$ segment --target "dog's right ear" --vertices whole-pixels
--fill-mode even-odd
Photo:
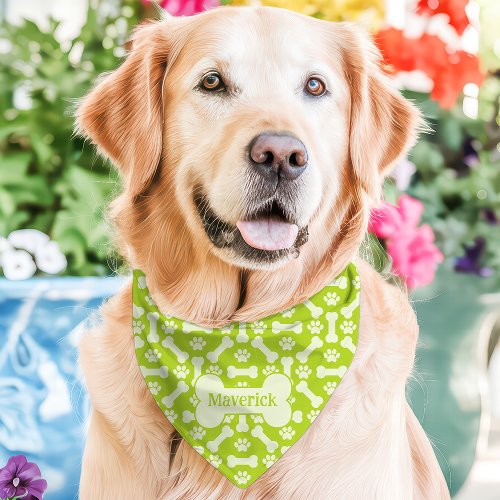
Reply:
[[[134,32],[131,42],[131,51],[124,63],[116,70],[104,77],[83,100],[76,113],[78,132],[88,137],[117,165],[125,180],[125,190],[133,197],[144,191],[152,180],[161,160],[162,149],[163,107],[163,81],[165,76],[169,46],[166,22],[154,22],[141,25]]]

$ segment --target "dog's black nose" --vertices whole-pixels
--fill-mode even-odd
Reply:
[[[307,152],[303,143],[296,138],[290,135],[283,135],[264,133],[254,138],[250,144],[249,151],[251,162],[255,169],[262,175],[269,178],[278,176],[283,177],[289,180],[294,180],[302,174],[307,166]]]

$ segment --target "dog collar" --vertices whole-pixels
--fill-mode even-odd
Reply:
[[[353,359],[358,339],[360,280],[355,264],[350,263],[336,279],[309,299],[287,310],[251,323],[233,323],[221,328],[205,328],[162,313],[154,303],[148,290],[144,273],[138,270],[133,271],[133,330],[136,356],[149,391],[168,420],[194,449],[238,487],[246,488],[261,476],[306,432],[342,379]]]

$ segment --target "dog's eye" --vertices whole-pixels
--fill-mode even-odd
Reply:
[[[225,89],[224,83],[220,75],[216,72],[211,72],[203,77],[200,85],[202,89],[211,92],[216,91],[220,91]]]
[[[317,77],[310,77],[306,83],[305,90],[310,94],[317,97],[324,95],[326,91],[326,85],[322,80]]]

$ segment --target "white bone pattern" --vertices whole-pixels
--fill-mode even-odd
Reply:
[[[262,426],[258,425],[253,429],[252,428],[251,435],[254,437],[256,437],[262,441],[266,447],[267,451],[271,452],[275,451],[278,447],[278,443],[277,442],[272,440],[265,434],[263,429]]]
[[[181,363],[185,363],[189,357],[188,353],[183,351],[177,347],[178,346],[174,343],[174,339],[170,336],[168,336],[162,341],[162,345],[170,350],[176,356],[178,361]]]
[[[353,353],[355,353],[356,347],[353,343],[352,339],[350,336],[346,336],[341,340],[340,345],[345,348],[349,350]]]
[[[236,430],[239,432],[248,432],[249,428],[249,425],[247,424],[246,417],[248,417],[244,414],[240,414],[239,417],[238,423],[236,427]]]
[[[291,331],[292,332],[298,334],[302,333],[302,322],[299,321],[295,323],[283,323],[276,321],[275,320],[272,324],[272,333],[276,334],[278,333]]]
[[[258,465],[258,459],[257,455],[253,455],[246,457],[237,457],[233,455],[229,455],[227,458],[227,464],[230,469],[236,466],[248,466],[255,469]]]
[[[204,364],[205,359],[202,357],[193,357],[192,360],[191,359],[194,369],[194,380],[196,380],[201,374],[202,365]]]
[[[325,316],[328,323],[328,333],[325,339],[326,341],[330,343],[339,341],[338,340],[338,336],[336,333],[336,323],[339,317],[337,313],[335,312],[327,312]]]
[[[251,366],[247,368],[241,368],[230,365],[227,369],[227,375],[230,379],[234,378],[238,376],[246,376],[254,379],[258,377],[258,366]]]
[[[168,376],[168,367],[167,367],[163,365],[159,367],[161,368],[150,368],[142,366],[140,366],[141,371],[144,377],[149,376],[158,376],[163,379],[167,378]]]
[[[285,357],[281,358],[281,364],[283,365],[283,369],[285,374],[290,377],[291,375],[291,367],[293,363],[294,359],[291,357]]]
[[[222,337],[221,342],[217,348],[213,351],[207,353],[207,357],[210,362],[215,363],[218,361],[220,355],[227,349],[233,346],[234,342],[231,338],[230,338],[226,336]]]
[[[175,390],[167,396],[162,399],[162,403],[168,408],[172,407],[176,399],[182,394],[188,391],[188,385],[183,381],[179,381]]]
[[[355,298],[350,304],[346,306],[341,308],[340,312],[345,318],[349,319],[351,318],[354,311],[359,305],[359,292],[357,292]]]
[[[304,304],[310,311],[313,318],[316,319],[320,317],[323,313],[323,309],[320,307],[313,304],[310,300],[305,300]]]
[[[297,384],[296,389],[299,392],[303,394],[310,400],[312,405],[314,408],[318,408],[321,404],[323,402],[323,398],[320,396],[315,395],[308,386],[307,381],[303,380]]]
[[[149,333],[147,337],[148,342],[157,342],[159,341],[159,337],[157,331],[157,325],[159,318],[159,313],[157,312],[148,312],[147,314],[147,318],[150,324],[150,329]]]
[[[320,380],[321,379],[327,376],[334,376],[343,377],[347,371],[347,367],[345,366],[341,366],[337,368],[327,368],[323,366],[318,366],[317,369],[317,376]]]
[[[323,342],[319,336],[314,336],[313,338],[312,336],[310,343],[308,347],[302,351],[301,351],[296,354],[296,358],[302,363],[305,363],[312,352],[317,348],[321,347],[323,344]]]
[[[221,432],[214,440],[207,442],[207,447],[210,451],[214,452],[218,451],[219,446],[221,445],[224,440],[234,435],[234,431],[228,426],[227,425],[222,427]]]
[[[212,333],[214,329],[210,328],[204,328],[198,325],[191,323],[187,322],[183,322],[183,326],[182,329],[183,333],[187,333],[186,334],[195,332],[197,333],[202,332],[208,334]]]
[[[144,313],[144,308],[137,306],[134,303],[133,305],[133,318],[135,319],[139,319]]]
[[[247,333],[246,332],[246,323],[241,322],[238,326],[239,332],[235,340],[239,343],[246,343],[249,341],[249,337]]]
[[[291,391],[291,380],[283,374],[273,373],[266,377],[261,386],[257,387],[226,387],[218,375],[210,374],[204,375],[198,379],[195,385],[195,394],[199,401],[195,413],[198,423],[205,428],[213,428],[219,425],[228,414],[261,413],[268,425],[275,427],[282,427],[291,419],[291,407],[288,401]],[[237,402],[231,402],[227,405],[221,406],[212,404],[211,394],[223,394],[227,396],[246,397],[257,394],[256,392],[272,396],[274,401],[274,405],[261,406],[256,403],[240,406]]]
[[[257,348],[258,349],[266,356],[266,360],[271,363],[272,363],[277,360],[278,356],[278,353],[272,351],[265,345],[263,340],[262,337],[257,337],[252,340],[251,344],[252,346]]]

